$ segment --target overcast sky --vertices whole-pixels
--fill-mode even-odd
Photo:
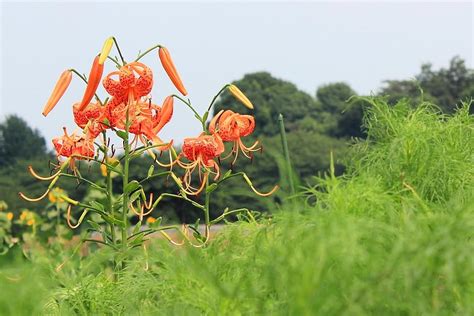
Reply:
[[[66,95],[46,119],[40,113],[59,75],[63,70],[73,67],[88,74],[92,59],[101,48],[104,39],[111,35],[116,36],[127,58],[132,59],[138,53],[159,42],[168,47],[194,104],[203,110],[214,94],[226,83],[239,79],[246,73],[265,70],[280,78],[293,82],[301,89],[313,95],[320,84],[345,80],[359,95],[379,90],[383,80],[410,78],[417,74],[422,63],[431,62],[435,68],[446,67],[453,56],[460,55],[472,68],[473,56],[473,6],[472,2],[353,2],[288,2],[272,3],[267,1],[258,3],[240,2],[227,3],[194,1],[187,3],[137,3],[133,2],[69,3],[52,2],[38,3],[24,3],[2,2],[1,19],[1,89],[0,120],[9,114],[17,114],[26,119],[31,126],[38,128],[47,139],[60,135],[62,126],[75,129],[70,106],[82,98],[84,85],[75,77]],[[163,140],[173,138],[179,143],[185,136],[193,136],[199,132],[199,124],[193,121],[193,116],[177,103],[173,121],[163,130]],[[154,52],[142,60],[154,69],[156,82],[152,95],[156,101],[175,91],[168,81]]]

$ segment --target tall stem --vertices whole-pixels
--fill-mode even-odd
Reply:
[[[123,186],[122,188],[123,192],[123,199],[122,220],[123,224],[122,229],[122,249],[125,254],[127,246],[127,234],[128,224],[127,220],[128,208],[128,194],[125,193],[125,191],[129,181],[129,156],[130,152],[129,135],[129,110],[128,106],[126,112],[125,137],[123,141],[124,151],[124,166],[122,178]]]
[[[280,113],[278,118],[280,127],[280,133],[281,137],[282,147],[284,154],[288,175],[289,187],[290,185],[291,192],[294,196],[296,193],[296,191],[293,179],[292,167],[289,152],[285,129],[284,124],[284,119],[282,114]]]
[[[112,218],[116,218],[115,217],[113,206],[113,202],[112,198],[114,197],[112,195],[113,193],[111,172],[108,168],[107,171],[107,180],[106,178],[107,184],[107,202],[108,212]],[[110,225],[112,242],[113,242],[114,246],[116,241],[115,234],[115,224],[112,222]]]
[[[106,182],[107,204],[107,210],[111,217],[115,219],[115,216],[113,206],[113,191],[112,182],[111,171],[107,166],[106,168]],[[108,157],[107,136],[105,130],[103,133],[103,137],[104,147],[103,145],[104,160],[107,164],[108,162]],[[112,223],[110,223],[110,230],[111,234],[112,242],[115,246],[116,241],[115,234],[115,225],[112,221]],[[105,239],[104,242],[106,242]]]
[[[126,63],[126,61],[124,59],[120,49],[117,41],[115,37],[113,37],[113,40],[114,42],[118,52],[124,66]]]
[[[209,182],[209,176],[208,174],[206,178],[205,195],[205,205],[204,209],[205,223],[205,234],[206,242],[209,237],[210,229],[210,198],[211,192],[208,192]]]

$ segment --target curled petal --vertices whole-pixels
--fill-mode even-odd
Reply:
[[[164,101],[163,106],[161,110],[161,113],[159,121],[157,125],[153,128],[153,132],[156,134],[163,128],[165,124],[167,124],[170,120],[173,114],[173,108],[174,108],[173,104],[174,104],[173,100],[174,100],[172,96],[168,96]]]
[[[184,240],[180,242],[177,242],[173,241],[173,240],[168,234],[163,231],[159,231],[168,241],[174,245],[179,246],[183,245],[185,241]]]
[[[52,180],[57,176],[60,174],[61,170],[59,170],[54,174],[48,177],[43,177],[39,175],[36,173],[31,165],[29,165],[28,168],[28,170],[33,177],[39,180],[43,181],[47,181]]]
[[[68,226],[72,229],[74,229],[80,226],[88,212],[88,209],[85,209],[83,213],[81,215],[76,225],[73,225],[71,222],[71,213],[72,205],[69,205],[67,209],[67,222]]]
[[[224,111],[225,110],[221,110],[214,116],[209,125],[209,132],[212,134],[214,134],[216,130],[216,125],[219,120],[220,117]]]
[[[37,198],[32,198],[28,197],[24,194],[21,192],[19,192],[19,196],[23,199],[27,201],[33,202],[37,202],[41,200],[47,196],[50,191],[49,187],[44,193],[44,194]]]
[[[245,173],[244,172],[243,177],[252,190],[258,195],[264,197],[272,195],[279,187],[278,185],[275,185],[272,190],[266,193],[262,193],[257,190],[256,189],[253,185],[251,181]]]

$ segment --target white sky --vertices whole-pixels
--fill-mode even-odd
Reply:
[[[157,43],[163,44],[168,47],[194,104],[203,110],[217,91],[226,83],[240,78],[246,73],[265,70],[280,78],[293,82],[301,89],[313,95],[320,84],[345,80],[359,95],[378,90],[385,79],[405,79],[415,76],[423,62],[432,62],[435,67],[445,67],[453,56],[460,55],[472,68],[473,56],[473,2],[360,2],[346,1],[324,2],[187,2],[159,3],[141,2],[76,2],[30,2],[16,3],[3,1],[1,7],[1,87],[0,120],[6,115],[15,113],[26,119],[31,126],[39,128],[47,140],[62,133],[62,125],[74,130],[71,106],[82,98],[84,86],[78,78],[74,78],[69,90],[51,114],[45,119],[40,113],[59,75],[63,70],[73,67],[88,74],[92,60],[108,36],[113,35],[117,38],[126,58],[131,59],[138,53]],[[164,140],[174,138],[177,143],[184,137],[193,136],[199,132],[199,125],[184,107],[175,103],[175,115],[162,134]],[[156,83],[152,94],[156,102],[174,91],[161,67],[155,52],[142,60],[154,69]]]

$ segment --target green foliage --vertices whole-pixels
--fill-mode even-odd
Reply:
[[[442,68],[438,70],[433,70],[431,64],[426,64],[422,65],[420,74],[415,77],[417,81],[400,80],[386,80],[387,86],[382,89],[381,94],[390,96],[390,103],[393,103],[402,98],[408,98],[413,99],[415,104],[420,101],[420,89],[424,90],[423,97],[426,100],[432,101],[438,105],[444,113],[453,113],[460,99],[468,101],[474,96],[474,71],[466,67],[465,61],[458,57],[454,57],[450,62],[449,68]]]
[[[270,219],[248,222],[240,221],[223,227],[209,247],[177,249],[158,239],[153,240],[146,254],[138,252],[117,281],[106,268],[112,254],[104,249],[94,256],[69,261],[60,272],[50,272],[45,266],[54,267],[65,258],[36,259],[36,274],[30,275],[31,265],[15,263],[16,269],[2,269],[0,276],[0,288],[19,293],[14,300],[0,300],[0,309],[14,315],[34,312],[50,314],[161,314],[312,315],[470,315],[474,313],[474,263],[471,255],[474,251],[474,163],[474,144],[466,139],[472,139],[473,122],[466,105],[453,116],[440,115],[425,105],[412,109],[403,101],[394,107],[388,106],[384,99],[366,99],[372,105],[365,119],[369,137],[354,148],[347,175],[337,177],[332,173],[316,178],[316,185],[307,189],[308,203],[286,205]],[[19,276],[25,283],[19,283],[6,277]],[[433,189],[439,185],[443,186],[434,197]],[[405,144],[413,144],[407,157]],[[406,175],[400,178],[401,170]]]
[[[354,168],[359,171],[372,171],[379,175],[385,175],[380,179],[387,190],[411,190],[410,187],[415,188],[417,193],[422,199],[430,201],[442,200],[447,201],[459,190],[470,184],[474,178],[474,171],[472,167],[474,160],[474,149],[472,140],[474,139],[474,117],[469,115],[470,105],[466,104],[453,116],[448,116],[437,113],[435,107],[428,103],[423,103],[412,109],[407,100],[402,100],[393,106],[389,106],[385,100],[378,98],[364,98],[372,105],[366,113],[365,124],[368,131],[367,141],[359,144],[355,149],[358,157],[357,162]]]
[[[31,129],[23,119],[14,115],[6,117],[5,121],[0,124],[0,167],[6,166],[12,164],[18,159],[28,159],[47,156],[45,140],[40,134],[38,130]]]

